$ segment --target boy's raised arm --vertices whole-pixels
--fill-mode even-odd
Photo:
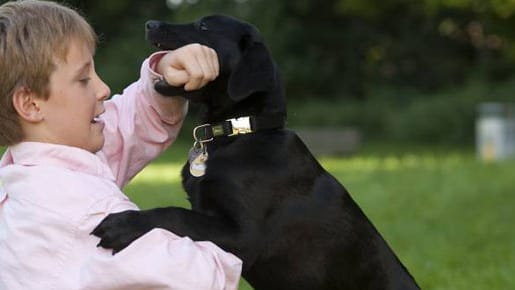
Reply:
[[[187,102],[181,97],[163,97],[154,90],[154,82],[162,77],[151,69],[150,63],[155,59],[159,58],[166,52],[160,52],[153,55],[143,62],[140,79],[126,88],[121,95],[116,95],[110,100],[105,103],[106,111],[102,117],[106,125],[104,130],[105,142],[103,149],[99,154],[103,156],[115,175],[117,184],[122,188],[135,175],[167,148],[177,137],[187,110]]]

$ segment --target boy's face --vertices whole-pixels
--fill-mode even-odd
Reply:
[[[50,94],[48,100],[39,103],[44,115],[47,142],[77,147],[95,153],[103,147],[104,141],[103,131],[104,123],[97,118],[104,110],[103,101],[110,95],[110,91],[106,84],[99,78],[95,71],[92,52],[81,41],[73,41],[70,45],[66,61],[56,60],[56,70],[50,75]]]

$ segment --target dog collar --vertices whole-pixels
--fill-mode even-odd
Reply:
[[[269,115],[265,116],[248,116],[229,119],[219,123],[213,124],[203,124],[194,128],[193,135],[195,140],[202,143],[212,141],[214,138],[224,136],[233,136],[251,133],[259,131],[284,128],[286,121],[284,116],[280,115]]]

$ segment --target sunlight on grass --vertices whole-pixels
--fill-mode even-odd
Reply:
[[[181,185],[181,173],[182,163],[161,163],[157,162],[148,166],[133,179],[123,190],[129,197],[133,201],[142,209],[146,209],[155,207],[172,206],[189,207],[189,203],[187,202],[186,195]]]
[[[140,183],[153,182],[161,182],[165,180],[168,182],[180,182],[181,177],[180,174],[183,164],[175,163],[169,163],[167,164],[151,164],[141,172],[135,177],[132,182]]]

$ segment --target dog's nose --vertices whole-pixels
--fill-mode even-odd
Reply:
[[[150,20],[146,22],[145,26],[147,30],[153,30],[158,28],[159,26],[159,21],[151,20]]]

